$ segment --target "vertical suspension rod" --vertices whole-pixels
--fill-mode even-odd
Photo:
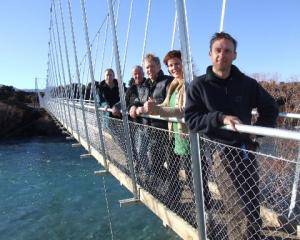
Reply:
[[[134,197],[136,199],[138,199],[137,189],[135,176],[134,172],[133,157],[132,150],[132,146],[128,121],[128,116],[126,113],[126,105],[125,98],[124,89],[121,70],[119,53],[117,39],[117,35],[116,31],[114,15],[113,10],[112,0],[107,0],[108,5],[109,9],[109,13],[112,29],[113,43],[114,47],[115,59],[117,73],[118,77],[117,78],[118,82],[120,99],[122,111],[122,116],[124,129],[125,137],[126,148],[128,156],[128,161],[132,180],[132,184]]]
[[[65,99],[67,107],[68,113],[65,114],[68,114],[70,126],[71,133],[72,135],[74,134],[72,125],[71,113],[70,109],[69,98],[68,94],[66,81],[65,76],[64,61],[63,59],[61,45],[60,40],[59,25],[58,25],[56,9],[55,4],[55,0],[53,0],[54,14],[56,28],[57,36],[58,45],[59,49],[59,53],[62,71],[63,80],[65,88]]]
[[[117,28],[119,15],[120,3],[122,1],[118,0],[118,3],[116,13],[116,18],[114,22],[115,26],[116,29],[116,26]],[[115,56],[114,53],[114,45],[112,45],[111,56],[111,62],[110,66],[112,66],[114,57]]]
[[[53,75],[52,80],[54,87],[54,93],[56,97],[56,101],[54,97],[54,102],[57,103],[57,117],[61,122],[63,125],[67,124],[66,121],[66,119],[63,119],[66,117],[64,113],[65,113],[65,106],[62,101],[61,99],[62,97],[61,85],[59,84],[58,79],[59,71],[56,63],[54,54],[53,45],[50,46],[52,46],[51,51],[52,49],[52,65],[53,71],[52,69]]]
[[[226,0],[223,0],[222,5],[222,9],[220,23],[220,30],[218,31],[223,32],[224,30],[224,20],[225,14],[226,4]]]
[[[86,45],[87,49],[89,65],[90,75],[92,83],[92,87],[94,96],[95,96],[94,101],[95,110],[98,128],[100,140],[101,150],[103,155],[104,163],[104,168],[106,169],[108,168],[107,163],[106,153],[105,150],[104,141],[100,119],[99,111],[98,106],[99,108],[98,103],[96,100],[96,93],[97,95],[96,89],[94,76],[92,60],[91,53],[89,36],[88,31],[87,18],[84,0],[80,0],[81,4],[82,14],[84,26],[85,36]]]
[[[56,43],[54,30],[53,23],[52,26],[51,30],[52,34],[52,40],[53,44],[51,44],[52,48],[52,58],[54,65],[55,69],[56,69],[54,81],[56,80],[57,84],[57,90],[58,94],[56,94],[60,97],[58,100],[61,107],[61,117],[62,121],[61,121],[63,125],[67,125],[66,110],[65,105],[63,102],[63,98],[64,98],[63,94],[64,90],[62,92],[62,85],[61,80],[60,69],[58,61],[58,56]],[[54,54],[55,51],[55,56]],[[55,60],[56,58],[56,62]],[[52,14],[51,15],[52,17]]]
[[[49,33],[49,40],[48,45],[49,51],[48,55],[49,59],[49,75],[47,81],[46,89],[45,92],[45,96],[47,103],[47,108],[53,115],[53,112],[57,110],[54,109],[61,107],[58,105],[57,106],[52,108],[52,105],[54,105],[50,102],[54,101],[51,99],[54,98],[54,97],[56,93],[55,88],[51,85],[53,81],[54,75],[55,74],[52,59],[52,36],[51,38],[52,32],[52,5],[51,3],[50,12],[50,16]],[[62,123],[63,121],[58,114],[58,118]],[[56,111],[59,112],[59,110]],[[51,108],[50,106],[51,104]]]
[[[88,131],[87,122],[84,107],[82,90],[81,85],[80,75],[79,68],[77,53],[75,37],[73,22],[71,5],[70,0],[68,0],[68,6],[69,18],[72,36],[73,50],[74,54],[75,66],[76,70],[77,82],[79,86],[79,94],[81,107],[83,119],[84,127],[85,134],[89,153],[91,153],[90,145],[90,141]]]
[[[146,18],[145,31],[143,45],[142,52],[141,65],[143,65],[143,61],[145,53],[145,51],[148,35],[148,29],[149,21],[151,6],[151,0],[148,0],[147,16]]]
[[[131,0],[130,9],[128,22],[128,26],[127,31],[125,45],[125,50],[123,63],[122,76],[124,76],[125,69],[127,57],[128,44],[130,31],[131,25],[132,12],[133,8],[133,4],[134,0]]]
[[[80,134],[78,124],[78,120],[76,110],[73,87],[72,78],[70,67],[70,63],[69,58],[68,48],[66,36],[64,19],[63,14],[62,6],[61,4],[61,0],[58,0],[59,7],[60,11],[61,20],[61,24],[63,35],[65,51],[65,55],[67,64],[68,75],[69,79],[70,89],[71,95],[71,99],[73,107],[75,122],[75,126],[78,139],[78,142],[82,142],[80,140]],[[73,134],[74,136],[74,132],[73,130]]]
[[[196,215],[198,235],[199,239],[206,239],[206,232],[204,200],[202,178],[200,148],[199,135],[194,133],[190,133],[191,148],[192,166],[192,171],[194,191],[195,198],[196,204]],[[187,18],[185,0],[176,0],[176,6],[178,15],[178,19],[180,38],[180,42],[183,59],[184,73],[185,84],[186,90],[188,85],[192,80],[193,74],[192,67],[191,54],[189,42],[189,38]]]
[[[173,27],[173,31],[171,45],[171,50],[174,49],[175,39],[176,32],[177,22],[177,12],[175,9],[174,23]]]
[[[109,19],[107,15],[106,24],[105,31],[104,42],[102,56],[101,64],[100,73],[100,78],[102,77],[103,73],[104,60],[106,47],[107,39],[107,33],[108,31]]]

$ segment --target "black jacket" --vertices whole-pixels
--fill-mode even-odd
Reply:
[[[105,80],[102,80],[98,86],[97,89],[99,96],[99,103],[101,107],[103,107],[107,106],[110,108],[121,99],[119,97],[119,92],[118,83],[116,79],[114,79],[114,86],[115,87],[111,88],[106,84]]]
[[[103,107],[107,106],[110,108],[112,108],[116,103],[120,101],[119,92],[118,82],[115,78],[114,81],[114,86],[115,87],[111,88],[105,83],[105,79],[104,81],[103,79],[97,87],[97,91],[99,96],[99,103],[101,107]],[[126,90],[125,83],[124,86],[124,93]]]
[[[141,92],[139,97],[139,101],[137,101],[133,104],[131,105],[139,106],[143,106],[143,105],[149,98],[150,97],[158,104],[162,103],[166,97],[167,89],[169,85],[173,78],[173,77],[165,75],[164,74],[162,70],[158,73],[157,79],[153,82],[149,78],[145,80],[145,81],[142,85]],[[151,119],[147,118],[147,123],[143,123],[145,124],[160,128],[167,129],[167,121],[161,120]]]
[[[143,104],[147,101],[149,93],[149,89],[143,84],[144,83],[146,79],[144,78],[143,83],[140,84],[141,85],[136,85],[135,86],[134,81],[132,78],[129,82],[129,88],[127,89],[125,98],[127,109],[128,107],[128,111],[130,110],[131,106],[137,106],[135,107],[143,106]],[[144,118],[138,117],[136,120],[136,122],[146,124],[148,123],[146,119]],[[120,105],[119,103],[119,107],[120,109]]]
[[[243,134],[235,132],[219,129],[223,124],[224,115],[231,115],[236,116],[241,120],[243,124],[251,124],[251,112],[253,108],[257,108],[259,115],[255,125],[270,127],[274,127],[276,123],[276,119],[278,115],[278,108],[273,98],[253,79],[241,73],[237,67],[232,66],[230,77],[226,80],[217,78],[212,71],[212,66],[207,68],[206,75],[201,76],[194,79],[188,88],[185,110],[185,121],[191,132],[201,132],[210,139],[234,146],[240,146],[241,143],[246,143],[250,141],[248,134]]]
[[[144,78],[143,82],[139,85],[134,84],[132,78],[129,82],[129,87],[126,92],[125,100],[126,102],[126,106],[128,107],[128,111],[129,110],[131,106],[135,105],[136,106],[143,106],[144,103],[148,100],[149,90],[144,84],[144,83],[146,79]]]

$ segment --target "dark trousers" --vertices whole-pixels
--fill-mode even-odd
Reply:
[[[231,235],[230,239],[241,239],[242,234],[247,239],[259,239],[259,233],[262,223],[260,216],[259,187],[259,177],[257,169],[257,162],[254,155],[247,151],[241,149],[237,149],[229,147],[217,146],[212,155],[213,162],[213,166],[216,176],[216,180],[222,199],[224,205],[227,211],[233,214],[234,217],[230,218],[228,225],[228,231]]]
[[[166,176],[167,171],[165,167],[164,168],[164,164],[167,160],[168,159],[172,158],[172,149],[170,145],[170,141],[169,139],[168,132],[156,129],[149,129],[148,134],[149,142],[148,155],[150,166],[150,173],[152,176],[156,176],[158,178],[165,180],[167,175]]]
[[[147,155],[148,159],[148,165],[147,163],[148,172],[147,181],[146,179],[145,187],[151,194],[160,200],[163,201],[166,189],[165,188],[165,184],[167,177],[167,170],[164,164],[167,160],[167,159],[172,158],[172,147],[171,149],[168,133],[167,131],[159,130],[160,129],[149,128],[147,132],[148,134],[148,141],[149,143]]]

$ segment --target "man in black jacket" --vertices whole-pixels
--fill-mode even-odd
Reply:
[[[149,149],[148,153],[150,168],[150,177],[145,187],[158,198],[162,198],[163,193],[158,187],[159,184],[166,180],[167,172],[164,166],[164,162],[169,158],[172,151],[168,139],[168,131],[162,131],[168,129],[168,121],[146,118],[146,124],[152,127],[147,130],[147,135],[149,143]],[[147,89],[147,97],[143,96],[143,100],[148,100],[145,102],[137,102],[130,107],[130,116],[133,118],[144,113],[143,105],[155,102],[155,104],[159,104],[163,102],[166,96],[167,90],[168,87],[173,78],[164,74],[162,70],[159,58],[152,54],[147,54],[144,59],[143,64],[148,77],[142,85]]]
[[[236,129],[235,124],[251,124],[251,110],[256,107],[259,114],[255,125],[270,127],[275,126],[278,110],[274,100],[255,80],[241,73],[237,67],[231,64],[236,58],[236,51],[237,43],[235,39],[227,33],[221,32],[214,35],[210,42],[210,48],[209,55],[213,64],[207,68],[206,74],[193,80],[188,89],[185,110],[185,120],[187,125],[191,132],[200,132],[210,139],[216,142],[213,149],[210,149],[213,165],[217,175],[216,180],[223,199],[223,202],[228,211],[232,212],[235,216],[233,220],[235,224],[228,223],[232,226],[228,231],[242,239],[242,229],[238,229],[237,224],[241,225],[242,219],[238,217],[242,211],[244,215],[246,233],[243,235],[247,239],[260,239],[260,230],[262,222],[260,216],[259,189],[259,178],[255,156],[246,150],[255,150],[255,145],[248,134],[239,133]],[[229,125],[235,130],[234,132],[220,129],[223,125]],[[226,189],[225,182],[230,183],[231,187]],[[237,196],[236,203],[235,201],[233,196]],[[225,145],[233,146],[237,148],[230,147]]]

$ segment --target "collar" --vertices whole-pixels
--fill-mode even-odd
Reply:
[[[226,84],[230,81],[231,81],[241,74],[240,70],[234,65],[231,66],[231,71],[229,77],[226,79],[222,79],[216,76],[212,70],[212,66],[208,66],[207,68],[205,80],[208,81],[212,81],[220,83]]]

